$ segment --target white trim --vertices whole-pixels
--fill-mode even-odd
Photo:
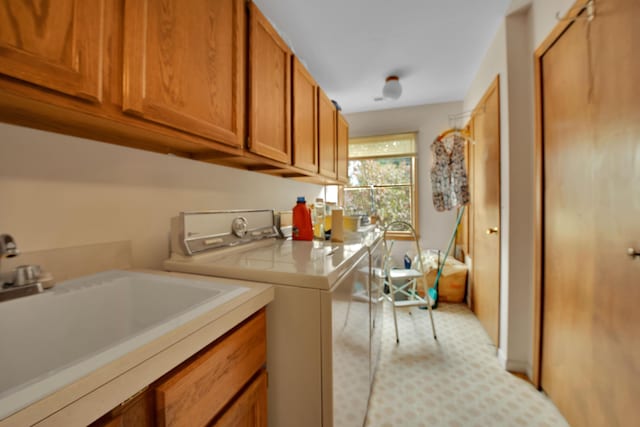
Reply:
[[[506,360],[506,369],[510,372],[524,373],[531,377],[532,368],[530,364],[526,361],[518,360]]]
[[[497,353],[497,357],[501,367],[506,370],[507,370],[507,359],[506,354],[502,348],[498,348]]]
[[[527,377],[531,379],[533,376],[533,368],[531,364],[527,361],[521,360],[512,360],[508,359],[504,350],[500,348],[497,351],[497,357],[501,367],[505,370],[511,372],[519,373],[523,373],[527,375]]]

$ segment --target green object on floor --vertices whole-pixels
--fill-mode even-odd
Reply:
[[[432,308],[435,309],[437,308],[438,298],[438,292],[436,288],[435,287],[433,288],[429,288],[428,291],[430,299],[433,301]],[[425,307],[421,309],[426,309],[426,307]]]
[[[441,262],[439,263],[438,270],[434,283],[433,287],[428,289],[429,297],[433,302],[432,308],[437,308],[438,300],[438,284],[448,256],[455,240],[460,223],[466,206],[462,206],[459,211],[456,222],[456,224],[449,242],[447,249]]]

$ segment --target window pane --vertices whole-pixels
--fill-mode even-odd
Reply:
[[[415,154],[415,133],[388,135],[384,136],[360,138],[353,138],[349,140],[349,158],[364,157],[368,157]]]
[[[381,219],[383,223],[387,223],[398,220],[406,221],[412,224],[412,213],[411,186],[397,186],[399,187],[355,188],[345,188],[345,204],[348,208],[347,214],[353,214],[378,215]]]
[[[349,177],[349,186],[354,187],[376,185],[411,185],[412,173],[412,162],[410,157],[400,157],[398,158],[372,159],[360,160],[350,160],[348,173]]]

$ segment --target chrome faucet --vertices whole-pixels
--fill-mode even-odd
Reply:
[[[0,234],[0,258],[8,258],[17,256],[19,253],[16,243],[12,236],[8,234]]]
[[[20,253],[12,236],[8,234],[0,234],[0,262],[2,258],[11,258],[16,256]],[[0,286],[2,283],[0,280]]]
[[[3,283],[0,280],[0,301],[3,301],[15,298],[34,294],[42,292],[43,288],[39,281],[39,277],[41,272],[39,266],[33,265],[24,265],[17,268],[11,275],[13,279],[8,283]],[[16,256],[20,253],[12,236],[8,234],[0,234],[0,259],[5,258],[11,258]]]

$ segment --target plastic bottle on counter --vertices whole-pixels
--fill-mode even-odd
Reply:
[[[324,228],[325,222],[325,209],[324,200],[321,198],[316,198],[314,206],[314,222],[313,226],[314,232],[313,237],[314,243],[314,247],[323,247],[325,238]]]
[[[311,213],[308,207],[307,208],[305,197],[298,197],[296,204],[293,209],[292,220],[292,236],[293,240],[304,240],[309,241],[313,240],[313,229],[311,217]]]
[[[324,224],[325,240],[329,240],[331,238],[332,222],[332,210],[338,206],[335,202],[326,202],[325,207],[325,217]]]
[[[343,208],[337,207],[332,209],[332,221],[331,242],[344,242],[343,219]]]

